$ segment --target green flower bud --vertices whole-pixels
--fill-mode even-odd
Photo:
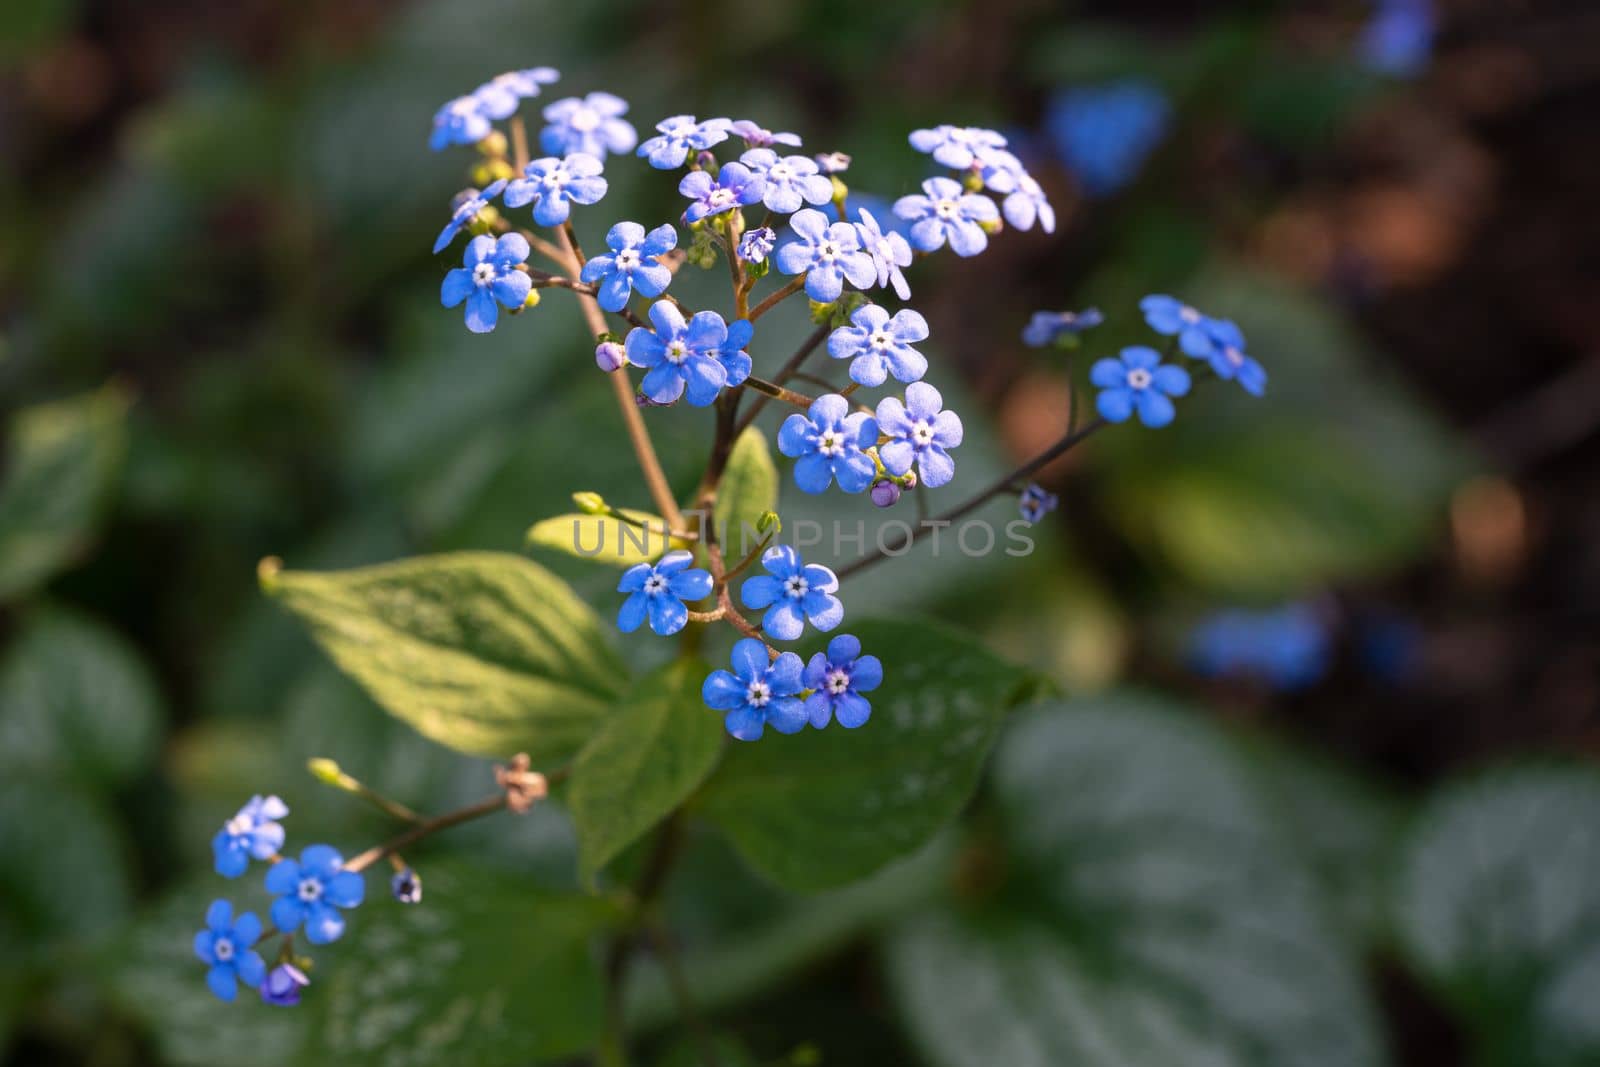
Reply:
[[[592,515],[604,515],[609,513],[610,509],[600,494],[590,491],[582,491],[572,494],[573,501],[582,513]]]

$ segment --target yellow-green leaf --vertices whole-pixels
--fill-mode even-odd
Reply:
[[[639,511],[618,509],[640,525],[608,516],[577,513],[565,514],[538,521],[528,531],[526,537],[528,545],[617,566],[629,566],[658,559],[670,548],[687,548],[689,543],[679,538],[667,538],[665,523],[660,517]]]

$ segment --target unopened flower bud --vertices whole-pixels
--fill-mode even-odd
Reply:
[[[394,874],[391,880],[391,891],[394,898],[398,901],[405,904],[414,904],[419,903],[422,897],[422,883],[419,875],[411,868],[407,867]]]
[[[307,761],[307,768],[314,777],[325,784],[336,786],[343,786],[345,778],[341,768],[337,762],[328,758],[312,758]]]
[[[499,131],[492,131],[491,133],[477,142],[476,146],[479,152],[488,157],[495,158],[503,158],[508,150],[508,142],[505,134]]]
[[[580,511],[585,514],[596,515],[606,514],[609,510],[608,506],[600,494],[590,491],[572,493],[572,499]]]
[[[272,969],[263,981],[259,989],[262,1000],[268,1004],[278,1006],[294,1006],[300,1002],[301,989],[309,984],[309,977],[298,967],[291,963],[282,963]]]
[[[702,150],[696,154],[696,164],[699,169],[706,170],[716,170],[717,162],[714,154],[707,150]]]
[[[896,482],[886,479],[882,479],[873,483],[870,489],[870,495],[873,502],[877,507],[884,508],[890,507],[897,503],[901,495],[901,488]]]
[[[605,341],[597,345],[595,351],[595,363],[603,371],[609,373],[616,371],[629,363],[624,346],[616,341]]]
[[[918,484],[918,478],[915,471],[908,469],[906,473],[898,479],[899,483],[907,490],[915,488]]]

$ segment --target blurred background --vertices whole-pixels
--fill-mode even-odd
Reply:
[[[282,1064],[304,1040],[282,1013],[214,1014],[180,932],[190,929],[213,830],[251,791],[280,792],[308,826],[360,848],[383,825],[304,774],[306,757],[325,756],[427,809],[482,793],[486,766],[434,747],[382,715],[256,590],[255,562],[278,554],[296,568],[342,567],[461,547],[522,551],[523,531],[580,489],[645,503],[577,315],[558,293],[484,337],[436,302],[448,257],[427,254],[474,154],[425,150],[433,111],[501,70],[552,64],[564,75],[538,102],[604,88],[626,97],[641,131],[668,114],[731,115],[802,134],[808,152],[847,151],[851,192],[893,199],[926,173],[905,133],[944,121],[1002,128],[1054,200],[1057,232],[1006,233],[982,258],[920,264],[912,301],[930,319],[935,378],[969,420],[962,475],[976,483],[1054,439],[1089,361],[1144,337],[1137,298],[1164,291],[1240,323],[1272,378],[1264,401],[1212,387],[1188,399],[1171,429],[1103,434],[1040,479],[1062,498],[1029,557],[879,567],[851,591],[875,610],[947,618],[1101,711],[1130,706],[1124,800],[1184,778],[1223,810],[1270,777],[1305,865],[1330,903],[1329,950],[1350,964],[1349,1017],[1273,1020],[1363,1034],[1360,1054],[1288,1053],[1293,1039],[1162,1045],[1156,1026],[1108,1059],[1075,1043],[1108,1020],[1146,1019],[1135,970],[1086,949],[1089,995],[1037,961],[901,919],[930,894],[966,920],[1049,878],[1024,874],[1005,816],[1036,782],[1012,741],[966,823],[914,869],[841,898],[795,898],[764,885],[708,833],[671,906],[688,948],[707,949],[708,1012],[730,1063],[969,1064],[939,1005],[961,1005],[996,1063],[1598,1063],[1600,791],[1587,772],[1600,734],[1600,10],[1584,0],[1352,0],[1346,3],[705,2],[8,0],[0,14],[0,877],[0,1044],[6,1064]],[[573,889],[571,830],[554,810],[507,831],[462,832],[438,853],[471,852],[552,893]],[[665,221],[681,209],[674,187],[637,161],[612,160],[608,199],[576,217],[589,244],[616,218]],[[1193,943],[1196,984],[1269,1016],[1263,972],[1222,941]],[[647,412],[677,484],[694,485],[709,421],[677,408]],[[1107,317],[1076,349],[1030,349],[1018,337],[1031,312],[1092,307]],[[1145,858],[1172,886],[1203,894],[1221,844],[1187,867],[1106,822],[1102,849]],[[1075,921],[1163,937],[1190,921],[1182,908],[1160,922],[1085,911]],[[644,1061],[691,1064],[672,1030],[644,1017]],[[614,572],[540,557],[602,606]],[[1097,787],[1067,774],[1037,811],[1093,805]],[[673,292],[706,307],[726,280],[688,268]],[[785,515],[831,516],[838,503],[785,501]],[[371,1041],[349,1062],[412,1062]],[[1201,1019],[1234,1018],[1204,996]]]

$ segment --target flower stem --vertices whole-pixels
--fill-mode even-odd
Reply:
[[[813,330],[790,359],[780,368],[774,377],[775,384],[781,385],[792,377],[829,334],[831,328],[825,324]],[[743,417],[739,420],[734,428],[735,437],[751,424],[770,401],[768,397],[762,396],[757,398]]]
[[[810,407],[816,399],[752,375],[745,380],[744,386],[771,397],[804,409]]]
[[[507,795],[502,791],[471,805],[423,822],[388,841],[362,852],[344,864],[344,870],[359,872],[379,861],[433,834],[506,809]]]
[[[766,297],[751,310],[748,319],[753,322],[761,317],[788,297],[802,290],[805,283],[805,275],[796,277],[783,287]]]

